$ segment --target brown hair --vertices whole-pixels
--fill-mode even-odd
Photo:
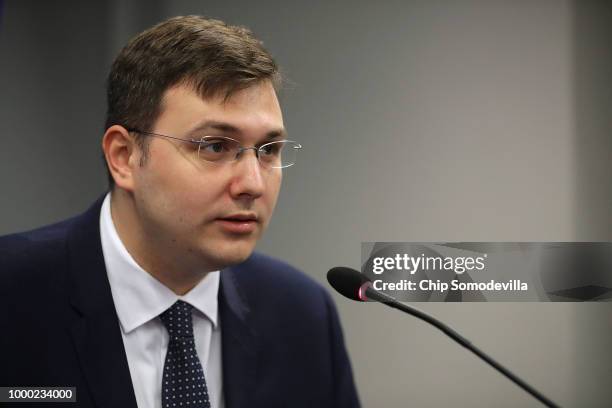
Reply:
[[[235,92],[265,80],[270,80],[276,89],[281,85],[281,76],[277,65],[262,43],[247,28],[228,25],[221,21],[200,16],[180,16],[164,21],[134,37],[120,52],[113,63],[107,82],[107,112],[105,128],[117,124],[142,131],[150,131],[161,112],[163,95],[167,89],[179,84],[189,84],[204,98],[223,96],[226,100]],[[143,153],[143,165],[147,154],[147,138],[135,133],[136,140]],[[108,171],[109,186],[114,188],[114,180]]]

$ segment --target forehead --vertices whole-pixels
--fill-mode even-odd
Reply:
[[[266,132],[283,129],[283,122],[281,109],[273,86],[268,80],[233,93],[228,99],[221,95],[203,99],[193,87],[183,84],[172,87],[166,91],[162,100],[161,112],[155,125],[155,131],[182,134],[192,131],[204,123],[213,122],[226,123],[244,134]]]

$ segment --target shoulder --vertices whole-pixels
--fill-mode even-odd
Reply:
[[[67,229],[75,217],[74,217],[52,224],[51,224],[27,231],[0,236],[0,249],[8,248],[12,245],[26,244],[25,245],[39,242],[52,241],[64,238],[66,233]]]
[[[327,315],[328,307],[333,307],[329,294],[322,286],[312,278],[296,268],[281,260],[255,252],[251,257],[241,264],[231,268],[233,274],[229,278],[234,279],[237,287],[248,299],[248,303],[252,305],[278,307],[280,311],[296,311]]]
[[[7,275],[13,275],[19,270],[30,270],[47,271],[59,269],[58,262],[65,262],[68,254],[69,241],[88,244],[99,244],[100,240],[98,227],[101,207],[105,194],[97,200],[83,213],[59,222],[28,231],[0,237],[0,280],[7,279]]]
[[[74,217],[60,222],[35,229],[29,231],[0,236],[0,257],[3,261],[20,260],[20,261],[33,260],[24,255],[30,253],[34,250],[39,250],[44,252],[47,248],[57,249],[57,245],[62,245],[66,240],[68,230],[74,219]]]
[[[240,273],[249,276],[244,276],[244,279],[255,281],[263,281],[270,286],[288,285],[292,287],[297,286],[305,290],[320,290],[322,286],[313,279],[293,266],[281,260],[255,251],[248,259],[237,267]]]
[[[58,270],[58,266],[65,263],[67,250],[66,245],[68,230],[74,219],[73,218],[25,232],[12,234],[0,237],[0,287],[7,289],[18,287],[23,284],[31,288],[33,284],[44,281],[43,277],[51,275],[53,271]]]
[[[238,279],[241,285],[256,288],[264,293],[273,292],[278,296],[284,293],[288,293],[292,295],[304,294],[309,295],[326,293],[325,289],[320,284],[300,270],[281,260],[259,253],[255,252],[243,263],[233,268]]]

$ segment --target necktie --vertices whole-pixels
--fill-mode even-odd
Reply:
[[[202,366],[196,352],[193,330],[192,315],[192,306],[179,300],[159,316],[169,334],[169,343],[163,370],[162,385],[162,408],[210,408],[209,397]]]

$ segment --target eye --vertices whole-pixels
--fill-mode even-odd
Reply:
[[[275,156],[279,154],[281,149],[282,149],[283,144],[282,140],[278,142],[273,142],[263,145],[259,148],[260,152],[262,155],[271,156]]]
[[[222,139],[209,139],[211,140],[206,140],[202,143],[200,147],[200,151],[202,151],[208,154],[221,154],[230,151],[232,147],[230,142],[226,140]]]
[[[213,162],[220,161],[231,161],[237,156],[240,146],[238,142],[231,140],[233,139],[218,137],[206,137],[201,140],[198,152],[199,157],[204,160]]]
[[[224,147],[222,142],[216,142],[212,143],[209,143],[204,146],[204,149],[210,151],[208,152],[220,153],[224,151]]]

